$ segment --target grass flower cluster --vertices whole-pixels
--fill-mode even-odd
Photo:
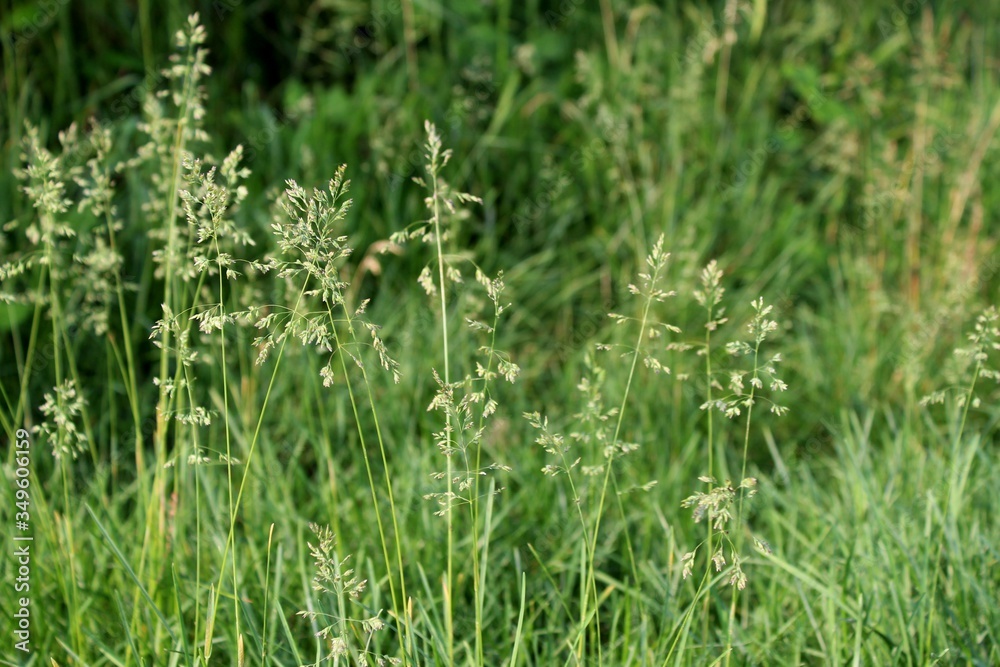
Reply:
[[[497,3],[496,55],[460,72],[460,104],[441,104],[426,87],[435,49],[470,46],[421,6],[405,1],[399,16],[358,23],[351,8],[311,10],[309,31],[296,49],[299,72],[348,55],[360,64],[353,94],[385,127],[355,155],[339,155],[360,136],[341,92],[288,86],[287,107],[310,112],[278,120],[274,147],[253,134],[224,147],[216,105],[211,36],[197,13],[180,23],[169,59],[120,123],[12,124],[10,185],[17,198],[0,237],[0,427],[11,440],[30,441],[30,458],[11,447],[2,471],[11,481],[31,475],[5,521],[31,540],[32,661],[102,666],[178,665],[633,666],[845,664],[1000,664],[995,481],[1000,325],[987,264],[943,306],[934,274],[996,247],[978,177],[992,173],[983,149],[960,167],[919,157],[936,121],[921,117],[910,148],[869,111],[853,124],[828,114],[879,101],[904,110],[873,73],[903,47],[903,34],[822,74],[804,64],[749,72],[730,52],[737,48],[773,49],[765,15],[733,4],[720,24],[704,13],[697,36],[678,32],[660,11],[605,2],[552,16],[539,43],[510,44],[507,28],[523,20],[511,3]],[[838,246],[841,195],[906,182],[910,192]],[[363,64],[406,56],[398,109],[371,95]],[[578,49],[566,87],[549,87],[544,78],[587,16],[594,16],[601,48]],[[791,202],[762,169],[779,169],[793,161],[809,195]],[[754,147],[745,136],[776,136],[761,120],[770,106],[795,108],[795,120],[780,117],[782,146]],[[708,148],[692,142],[729,113],[744,123]],[[976,137],[1000,128],[1000,111],[975,115]],[[23,76],[5,41],[4,86]],[[450,110],[444,124],[411,121],[424,108]],[[663,66],[669,70],[669,119],[658,108]],[[921,208],[950,192],[939,226]],[[329,51],[331,34],[353,36],[356,48]],[[929,8],[920,44],[937,45]],[[674,60],[663,44],[674,39],[688,57]],[[858,171],[862,144],[875,173]],[[14,581],[19,565],[4,561],[0,573]],[[777,100],[763,105],[746,79]],[[800,101],[823,87],[823,105]],[[892,168],[905,151],[906,179]],[[859,125],[886,145],[866,144]],[[3,608],[20,604],[9,586]],[[22,113],[12,96],[3,113]],[[927,77],[925,91],[949,82]]]

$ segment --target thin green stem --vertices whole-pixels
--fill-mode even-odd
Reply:
[[[454,664],[453,602],[454,597],[453,582],[454,524],[450,504],[453,493],[453,466],[451,453],[452,433],[451,413],[446,411],[446,445],[448,449],[446,457],[447,496],[449,500],[446,516],[447,526],[447,567],[445,585],[445,619],[447,638],[448,664]],[[440,196],[438,181],[437,152],[433,153],[430,174],[432,183],[433,221],[437,258],[443,346],[444,382],[447,387],[451,385],[446,288],[441,223]]]
[[[126,385],[126,395],[128,400],[133,423],[137,477],[142,480],[145,470],[141,429],[141,419],[135,357],[132,341],[132,329],[129,321],[120,269],[116,266],[113,273],[126,363],[123,374]],[[117,240],[111,215],[111,201],[106,201],[105,206],[105,219],[111,251],[118,254]],[[142,498],[142,506],[148,505],[148,498],[144,495],[148,489],[140,483],[139,488]]]
[[[21,422],[28,410],[28,401],[29,382],[34,366],[35,352],[37,348],[38,336],[42,327],[42,301],[38,300],[35,305],[27,349],[25,353],[23,366],[21,370],[20,389],[17,407],[14,412],[12,422],[16,424]],[[41,294],[44,287],[46,275],[46,271],[39,271],[38,283],[36,289],[38,294]]]
[[[332,312],[328,307],[327,311],[336,349],[336,353],[339,357],[362,450],[364,463],[380,538],[380,543],[390,588],[390,593],[397,622],[403,624],[404,638],[408,627],[402,610],[405,606],[405,597],[400,607],[395,579],[392,575],[392,561],[389,555],[386,535],[372,470],[368,445],[364,434],[357,399],[349,375],[342,344]],[[363,378],[367,388],[369,400],[375,421],[377,434],[384,465],[386,461],[381,433],[369,382],[366,373]],[[399,550],[399,535],[390,485],[389,494],[393,525],[396,532],[397,550],[397,565],[400,569],[399,576],[403,577],[401,556]],[[354,331],[351,317],[345,303],[341,302],[347,321],[348,330],[353,340]],[[385,473],[388,480],[389,472],[387,467]],[[404,659],[407,654],[404,647]]]
[[[477,665],[485,665],[483,639],[483,591],[481,586],[479,550],[479,522],[478,503],[480,484],[479,480],[482,463],[481,459],[482,449],[481,440],[477,438],[476,443],[475,465],[472,469],[474,481],[469,488],[470,519],[473,533],[472,548],[474,591],[475,605],[475,634]],[[486,371],[483,375],[483,383],[484,405],[489,399],[489,379],[493,371],[493,365],[496,354],[496,332],[500,317],[499,304],[494,300],[494,317],[487,359]],[[485,423],[486,415],[485,411],[480,414],[477,432],[482,432]],[[466,456],[467,473],[470,467]]]
[[[227,349],[225,337],[225,321],[224,290],[223,278],[225,274],[225,270],[220,259],[222,253],[216,235],[213,240],[215,248],[218,274],[219,300],[220,315],[219,320],[219,337],[221,352],[221,370],[223,389],[224,413],[223,417],[225,434],[227,483],[227,487],[230,516],[230,534],[234,533],[237,514],[233,501],[233,487],[231,438],[227,356]],[[233,601],[234,607],[235,633],[238,641],[240,637],[240,598],[238,581],[238,554],[234,546],[232,558]]]
[[[193,40],[188,40],[183,88],[172,148],[171,172],[166,196],[167,210],[167,242],[164,279],[164,303],[175,312],[183,310],[175,304],[175,270],[177,201],[180,176],[181,159],[185,144],[185,133],[189,112],[189,103],[194,93],[194,82],[193,59],[197,47]],[[165,483],[163,471],[166,461],[167,436],[169,427],[169,401],[168,382],[170,370],[170,330],[164,327],[159,368],[160,388],[156,411],[156,426],[154,440],[154,454],[156,462],[150,489],[144,496],[149,501],[147,507],[147,520],[151,521],[157,504],[162,509],[164,505],[164,488]],[[146,557],[155,562],[160,561],[163,537],[166,533],[161,510],[159,526],[153,531],[147,523],[139,568],[141,578],[145,569]],[[140,592],[136,590],[133,601],[132,628],[138,627],[140,606],[139,602]],[[155,577],[149,584],[149,595],[155,595],[157,582]],[[158,495],[161,502],[156,502]]]
[[[590,561],[587,574],[594,597],[595,611],[594,617],[597,622],[598,640],[597,644],[599,665],[601,661],[600,630],[595,574],[596,544],[598,537],[613,464],[615,447],[618,445],[627,405],[639,358],[649,319],[649,315],[654,298],[654,291],[663,263],[657,262],[653,269],[649,283],[649,291],[644,306],[629,373],[619,409],[617,422],[607,458],[601,492],[594,520],[589,557]]]
[[[406,612],[408,597],[406,588],[402,552],[402,533],[399,528],[397,512],[384,440],[371,385],[367,376],[366,370],[362,367],[362,373],[365,383],[368,400],[372,410],[381,459],[385,473],[385,480],[395,541],[396,561],[399,575],[401,607],[394,610],[397,616],[397,622],[403,623],[404,635],[404,650],[403,655],[404,665],[408,663],[409,657],[415,650],[411,628],[410,620]],[[372,484],[371,477],[368,482]]]
[[[942,519],[941,538],[937,540],[937,556],[934,560],[934,569],[929,592],[929,601],[927,619],[922,640],[924,644],[922,655],[929,655],[931,642],[932,628],[935,612],[937,585],[940,574],[946,536],[948,519],[951,511],[951,490],[949,489],[945,497],[945,504]],[[958,432],[955,441],[955,449],[960,445],[965,429],[970,406],[973,400],[975,386],[982,368],[982,361],[977,359],[969,386],[966,394]]]
[[[69,499],[69,485],[68,464],[66,460],[65,427],[60,425],[57,429],[55,448],[59,453],[64,505],[64,524],[69,575],[68,591],[63,591],[71,614],[70,627],[70,636],[74,649],[82,658],[85,654],[83,650],[81,623],[77,595],[78,588],[76,572],[75,546],[73,536],[73,514]],[[45,241],[45,254],[47,260],[51,309],[51,317],[56,395],[59,410],[63,409],[61,393],[64,377],[62,362],[62,333],[65,327],[62,309],[58,276],[58,264],[51,237]],[[48,213],[43,215],[42,228],[52,229],[55,225]],[[82,392],[82,386],[77,389]]]
[[[749,396],[746,403],[747,407],[747,417],[745,427],[740,483],[746,478],[746,474],[750,428],[754,403],[756,384],[759,368],[758,363],[761,340],[758,336],[754,350],[754,367]],[[732,653],[732,647],[733,629],[735,621],[735,612],[739,591],[738,587],[733,587],[733,592],[730,607],[727,628],[727,638],[725,656],[725,666],[729,667]],[[735,543],[731,545],[736,553],[739,553],[739,548],[742,544],[743,528],[743,503],[745,495],[744,489],[740,486],[736,527],[737,534]]]
[[[698,603],[703,597],[709,593],[713,584],[710,582],[711,572],[711,568],[707,567],[700,583],[691,602],[688,606],[683,617],[676,630],[672,632],[674,639],[669,650],[662,663],[662,667],[666,667],[677,648],[678,644],[683,636],[685,643],[687,639],[685,628],[689,626],[691,618]],[[680,655],[678,655],[678,663],[680,659]]]
[[[707,419],[708,479],[714,479],[714,423],[713,382],[711,354],[711,334],[714,323],[714,303],[713,296],[709,294],[706,301],[708,314],[705,336],[705,367],[707,387],[706,391]],[[713,541],[713,523],[710,519],[707,523],[706,552],[706,577],[712,568]],[[703,641],[707,644],[709,633],[709,599],[706,595],[703,604]],[[708,491],[710,494],[715,482],[709,481]]]
[[[237,513],[241,504],[253,458],[261,432],[264,418],[280,366],[287,339],[283,338],[276,357],[275,363],[261,407],[246,459],[231,517]],[[211,614],[209,625],[214,627],[218,604],[221,593],[221,585],[224,574],[224,566],[228,559],[229,548],[234,548],[234,535],[235,527],[234,522],[231,518],[230,526],[224,549],[218,584],[215,588],[214,597],[210,606]],[[307,284],[302,285],[292,312],[298,312],[298,306],[305,293]]]

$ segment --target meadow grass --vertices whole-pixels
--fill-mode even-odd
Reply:
[[[9,443],[30,438],[30,457],[12,445],[3,459],[10,500],[0,514],[9,546],[24,512],[32,529],[30,654],[14,649],[15,618],[4,614],[2,664],[49,659],[55,664],[622,665],[988,665],[1000,662],[996,431],[998,422],[997,234],[990,224],[993,136],[1000,125],[994,70],[996,27],[976,4],[951,13],[914,4],[865,6],[852,23],[830,6],[808,11],[769,3],[627,7],[608,1],[593,7],[460,3],[445,15],[410,2],[368,8],[291,5],[273,25],[297,43],[290,76],[265,101],[261,79],[249,74],[238,92],[227,87],[270,4],[217,3],[189,18],[177,3],[140,3],[135,32],[125,15],[66,4],[4,15],[4,230],[0,238],[0,424]],[[124,80],[115,57],[97,57],[84,75],[69,43],[36,34],[77,35],[84,51],[107,25],[134,42]],[[17,561],[2,559],[4,610],[18,607]],[[18,495],[16,468],[30,466],[30,493]]]

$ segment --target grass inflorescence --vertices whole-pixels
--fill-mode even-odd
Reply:
[[[996,442],[1000,343],[990,153],[1000,119],[988,57],[992,23],[969,17],[865,6],[851,25],[836,12],[729,2],[719,16],[690,2],[677,17],[664,8],[572,3],[534,16],[511,3],[458,3],[445,16],[421,5],[272,7],[272,3],[218,5],[200,15],[139,2],[138,59],[96,57],[81,77],[66,41],[33,38],[41,30],[66,31],[86,3],[4,18],[4,168],[0,254],[0,425],[7,440],[32,442],[4,456],[13,499],[1,517],[13,536],[31,533],[29,653],[58,665],[569,665],[998,664]],[[240,49],[255,11],[297,43],[272,55],[292,72],[271,94]],[[67,33],[85,44],[124,19],[111,10]],[[4,558],[0,574],[17,584],[22,563]],[[6,586],[0,607],[17,609],[23,591]],[[145,74],[107,86],[121,70],[139,65]],[[101,82],[75,107],[82,78]]]

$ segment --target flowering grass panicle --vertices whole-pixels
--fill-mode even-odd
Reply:
[[[724,536],[722,541],[713,548],[710,557],[711,562],[717,572],[721,572],[726,563],[725,549],[728,545],[733,568],[728,582],[740,590],[746,587],[747,579],[741,567],[741,559],[736,544],[729,536],[730,524],[736,522],[732,507],[744,498],[751,499],[756,495],[758,480],[753,477],[745,477],[735,488],[729,480],[720,485],[714,477],[703,476],[698,479],[711,486],[709,492],[696,492],[682,501],[681,506],[685,508],[693,508],[692,516],[696,524],[706,518],[715,532]],[[701,544],[682,556],[682,578],[689,578],[693,571],[696,556]],[[761,551],[770,553],[770,546],[758,537],[753,537],[754,545]]]
[[[382,339],[379,327],[366,318],[367,299],[355,306],[349,302],[350,286],[340,274],[353,251],[343,230],[353,201],[346,197],[351,182],[345,179],[346,165],[341,165],[325,189],[307,190],[292,180],[287,181],[283,198],[278,201],[282,216],[271,225],[279,255],[270,258],[260,269],[274,272],[290,291],[287,303],[252,307],[238,314],[264,333],[253,341],[258,350],[257,365],[263,364],[274,349],[278,351],[275,373],[286,343],[294,339],[317,350],[327,358],[319,372],[323,385],[331,388],[338,373],[352,410],[367,478],[389,585],[393,611],[404,652],[412,651],[409,618],[404,611],[407,595],[402,554],[402,539],[394,497],[392,479],[378,407],[363,352],[364,348],[371,348],[383,369],[390,373],[395,384],[400,380],[399,366]],[[383,520],[381,489],[376,482],[367,426],[363,423],[362,410],[370,410],[384,475],[384,490],[389,509],[389,521]],[[395,535],[395,561],[390,557],[389,522]],[[348,359],[358,370],[357,375],[348,373]]]
[[[579,468],[579,474],[584,478],[600,477],[617,459],[639,449],[639,443],[618,441],[614,440],[615,419],[620,411],[619,407],[605,405],[603,390],[608,371],[596,364],[593,356],[588,355],[586,361],[587,373],[576,386],[580,396],[581,407],[571,418],[574,429],[565,435],[555,431],[549,426],[548,417],[536,412],[528,412],[523,415],[532,428],[539,431],[534,441],[555,459],[540,470],[547,476],[554,477],[567,474],[573,501],[579,505],[585,505],[594,493],[600,490],[599,484],[592,485],[585,480],[573,477],[573,471]]]
[[[969,419],[970,410],[983,406],[976,392],[981,377],[1000,382],[1000,369],[990,365],[990,352],[1000,350],[1000,313],[995,306],[990,306],[978,315],[972,331],[967,334],[969,345],[954,350],[954,356],[960,367],[955,373],[965,373],[967,385],[962,388],[956,380],[951,387],[936,391],[921,398],[920,403],[924,407],[946,403],[952,394],[951,445],[956,467],[961,461],[966,466],[970,466],[981,445],[981,440],[977,437],[965,444],[964,439]],[[958,539],[954,531],[958,504],[963,494],[949,488],[944,494],[945,501],[938,525],[928,524],[927,531],[937,545],[930,580],[926,585],[929,595],[929,611],[925,619],[923,651],[929,652],[931,645],[930,630],[938,613],[936,606],[938,592],[938,582],[942,572],[942,558],[946,543]]]
[[[74,329],[82,327],[101,336],[108,331],[108,310],[113,300],[115,279],[120,271],[121,257],[95,230],[96,226],[91,218],[110,216],[110,193],[100,166],[108,137],[94,132],[82,140],[75,124],[58,134],[60,149],[56,154],[45,147],[37,128],[28,123],[22,142],[24,168],[14,172],[25,184],[21,187],[38,214],[23,229],[30,248],[0,263],[0,280],[6,282],[13,278],[26,278],[35,267],[44,267],[49,279],[48,293],[29,288],[0,295],[4,302],[29,304],[33,302],[51,307],[51,315]],[[83,166],[79,162],[85,151],[94,147],[99,153],[86,162],[92,178],[88,179]],[[89,214],[83,222],[74,221],[74,210]],[[63,304],[80,304],[66,309]]]
[[[451,664],[455,662],[454,600],[458,595],[454,576],[456,519],[452,510],[459,504],[468,508],[468,523],[472,538],[471,552],[475,626],[475,658],[478,665],[484,662],[483,640],[485,587],[493,496],[503,489],[490,479],[491,493],[484,513],[480,506],[482,480],[492,471],[510,471],[502,462],[483,463],[484,438],[488,421],[499,408],[493,388],[499,377],[513,384],[521,370],[508,354],[496,348],[496,329],[509,304],[500,301],[505,285],[502,272],[492,279],[472,260],[476,282],[483,288],[493,308],[492,317],[465,317],[469,331],[486,339],[477,347],[478,359],[461,361],[475,367],[459,381],[453,381],[454,358],[450,342],[449,285],[465,283],[460,265],[468,258],[447,253],[445,248],[458,224],[471,215],[465,204],[482,203],[481,198],[454,189],[442,175],[452,156],[451,149],[444,149],[437,127],[428,120],[425,124],[424,176],[412,179],[427,191],[424,202],[430,217],[413,223],[389,236],[390,243],[399,244],[418,238],[434,247],[434,259],[426,263],[416,281],[432,300],[436,300],[440,323],[442,356],[440,366],[429,369],[438,388],[427,409],[444,414],[444,425],[433,434],[434,444],[445,455],[446,470],[432,474],[433,479],[446,481],[446,490],[427,493],[424,498],[438,502],[440,508],[435,514],[446,517],[447,543],[446,568],[443,574],[445,634],[445,651]],[[465,293],[473,303],[477,300],[470,289]]]
[[[757,492],[757,478],[746,476],[746,471],[752,410],[766,385],[771,392],[784,392],[788,385],[777,376],[777,364],[783,360],[779,352],[762,361],[760,357],[761,344],[778,328],[777,322],[768,318],[773,309],[760,298],[752,301],[753,316],[747,326],[749,340],[738,340],[727,343],[725,349],[732,357],[753,356],[753,366],[749,369],[727,370],[729,393],[718,399],[705,401],[700,407],[706,411],[720,410],[730,419],[734,419],[746,412],[741,480],[734,486],[728,479],[719,487],[713,475],[700,476],[699,480],[710,485],[707,492],[697,492],[681,502],[683,507],[692,508],[695,523],[707,518],[711,527],[725,536],[724,540],[730,548],[734,564],[734,575],[731,582],[742,588],[746,581],[738,566],[738,541],[734,542],[728,532],[728,524],[735,521],[738,529],[743,517],[743,500],[752,498]],[[696,292],[696,297],[709,314],[706,330],[712,333],[725,321],[722,308],[715,309],[725,290],[720,285],[721,273],[713,261],[703,272],[703,290]],[[718,571],[725,562],[722,545],[712,546],[710,533],[707,543],[712,547],[711,559]],[[682,557],[684,577],[691,575],[696,548]],[[766,398],[770,405],[770,411],[779,416],[787,414],[788,408]],[[754,545],[765,551],[770,550],[765,541],[753,537]],[[712,376],[709,383],[709,390],[723,388]],[[737,505],[736,517],[731,511],[733,504]]]
[[[484,319],[468,317],[464,320],[470,332],[483,338],[483,344],[478,346],[474,373],[467,373],[461,381],[446,384],[435,370],[431,370],[438,389],[427,409],[440,411],[448,415],[445,430],[434,435],[439,448],[446,456],[461,454],[466,460],[468,472],[475,475],[485,474],[485,470],[471,469],[470,451],[478,458],[487,420],[497,411],[498,403],[494,395],[496,379],[502,379],[513,384],[520,374],[520,367],[512,361],[509,354],[495,348],[496,333],[502,314],[511,306],[501,300],[505,287],[502,271],[494,278],[489,278],[476,266],[476,281],[483,287],[492,306],[492,321],[488,324]],[[507,469],[505,465],[494,463],[488,469]],[[456,392],[461,392],[461,398],[456,400]]]
[[[176,52],[170,55],[170,65],[159,73],[170,84],[167,88],[145,98],[143,108],[144,119],[137,128],[149,139],[138,148],[136,157],[120,164],[117,169],[122,172],[142,167],[150,170],[151,196],[142,206],[149,219],[160,223],[149,230],[149,237],[163,241],[163,247],[154,251],[153,258],[160,266],[159,277],[171,276],[173,267],[181,265],[188,230],[175,224],[180,214],[176,205],[182,163],[191,143],[207,142],[210,138],[203,128],[206,94],[201,81],[213,71],[207,63],[208,50],[202,47],[208,36],[196,13],[189,16],[183,28],[176,32],[174,42]]]
[[[401,0],[401,11],[369,11],[368,3],[312,3],[292,80],[261,98],[252,81],[210,79],[209,40],[199,18],[141,1],[136,15],[69,8],[10,16],[19,57],[4,42],[8,178],[0,245],[0,427],[11,442],[3,475],[17,482],[13,529],[28,538],[32,605],[60,610],[32,626],[31,641],[60,663],[146,665],[165,659],[195,664],[461,665],[727,666],[734,664],[1000,664],[1000,615],[996,615],[996,440],[1000,312],[969,310],[996,292],[996,199],[983,186],[1000,110],[962,75],[990,37],[979,24],[927,11],[882,46],[917,66],[887,91],[869,41],[839,37],[831,67],[760,68],[732,58],[726,40],[736,34],[769,62],[792,48],[822,58],[832,14],[783,11],[784,30],[771,31],[767,12],[712,12],[685,1],[685,20],[611,1],[544,15],[542,24],[583,27],[567,68],[516,4],[501,2],[443,40],[433,6]],[[351,100],[378,117],[380,129],[350,121],[330,138],[328,123],[344,116],[342,91],[309,94],[311,71],[332,59],[358,64]],[[456,76],[459,105],[400,86]],[[819,85],[846,82],[834,106],[789,109]],[[761,160],[761,125],[782,128],[782,160]],[[865,225],[845,239],[842,222],[856,213],[847,186],[866,195]],[[711,186],[746,155],[753,168],[716,198]],[[81,60],[72,49],[106,31],[109,52]],[[533,92],[541,78],[583,91],[553,100]],[[706,108],[727,124],[724,151],[706,129]],[[942,134],[958,137],[963,148],[930,163]],[[173,54],[162,70],[155,49],[166,21]],[[414,144],[425,160],[414,185],[404,183]],[[247,14],[246,2],[224,0],[213,19]],[[95,120],[59,131],[54,123],[83,109]],[[784,310],[806,325],[785,348]],[[438,109],[444,128],[412,122],[421,109]],[[392,237],[360,248],[356,239],[386,225]],[[758,285],[781,285],[782,303],[766,305]],[[860,12],[863,25],[888,24],[879,7]],[[860,131],[849,117],[885,102]],[[803,381],[790,382],[783,354],[794,354]],[[358,154],[365,192],[346,180]],[[474,56],[471,69],[447,68],[457,53]],[[236,132],[247,140],[230,153],[219,140]],[[449,136],[472,148],[468,157],[446,150]],[[338,54],[331,33],[361,40]],[[671,155],[633,159],[667,141]],[[249,163],[266,190],[250,195]],[[830,175],[827,185],[798,177],[805,171]],[[403,260],[393,268],[379,259],[386,248]],[[250,13],[271,14],[277,4],[263,0]],[[527,288],[529,310],[509,305]],[[648,225],[662,223],[672,250]]]
[[[88,439],[78,424],[86,400],[78,394],[73,380],[67,380],[55,387],[53,393],[45,393],[43,402],[39,409],[46,419],[34,427],[34,432],[43,436],[51,444],[54,458],[58,459],[65,455],[70,455],[73,459],[77,458],[78,453],[86,450]]]
[[[425,121],[426,141],[424,145],[425,177],[418,176],[413,178],[414,182],[429,192],[424,201],[431,217],[411,224],[389,236],[392,242],[401,245],[408,240],[419,238],[426,243],[440,245],[449,240],[452,223],[460,222],[469,218],[470,212],[463,205],[473,203],[482,204],[482,199],[472,194],[456,190],[442,177],[442,171],[448,164],[452,156],[452,149],[444,149],[441,137],[435,125],[429,121]],[[430,286],[425,284],[428,279],[422,272],[421,283],[426,289]],[[430,272],[429,266],[425,271]]]
[[[258,350],[257,364],[264,363],[273,348],[290,337],[298,338],[303,345],[312,346],[329,356],[320,373],[325,386],[331,386],[335,377],[334,356],[338,351],[347,354],[358,367],[365,366],[362,357],[352,349],[360,342],[354,327],[359,326],[369,333],[371,347],[375,352],[382,367],[391,373],[395,383],[399,381],[399,364],[391,356],[380,335],[380,328],[363,317],[368,301],[364,301],[351,312],[346,301],[347,282],[340,277],[344,262],[353,252],[347,237],[337,229],[344,224],[353,201],[346,197],[351,182],[345,179],[346,165],[341,165],[325,189],[317,189],[310,193],[292,180],[288,181],[280,206],[285,215],[285,221],[272,223],[271,228],[281,255],[255,268],[276,271],[278,277],[297,285],[299,291],[291,307],[256,307],[239,314],[254,320],[257,330],[270,330],[253,341]],[[300,305],[310,298],[319,298],[321,309],[301,311]],[[346,338],[339,337],[336,329],[339,325],[345,328]]]
[[[776,365],[782,361],[782,355],[777,352],[763,362],[759,356],[760,346],[770,334],[776,331],[778,326],[777,322],[767,318],[774,308],[760,298],[751,302],[754,314],[747,328],[751,339],[730,342],[726,346],[727,352],[735,357],[753,355],[753,368],[746,370],[735,369],[728,372],[729,376],[728,388],[732,392],[714,405],[730,418],[741,416],[741,409],[749,409],[754,405],[766,383],[770,392],[784,392],[788,385],[777,376]],[[788,408],[768,399],[769,411],[779,416],[787,414]],[[748,393],[744,381],[748,374],[751,387]],[[706,409],[712,406],[704,405]]]
[[[920,403],[925,406],[944,403],[950,391],[957,393],[956,402],[957,407],[962,409],[969,405],[974,408],[981,407],[981,399],[976,395],[975,388],[979,378],[992,379],[1000,383],[1000,370],[989,365],[989,351],[1000,350],[1000,312],[995,306],[991,306],[978,315],[973,330],[966,335],[970,345],[955,349],[954,356],[962,368],[952,373],[957,377],[964,375],[969,377],[969,387],[955,385],[952,389],[941,389],[922,397]]]
[[[227,279],[235,279],[240,274],[234,269],[235,259],[231,254],[231,246],[252,246],[256,245],[250,234],[236,225],[232,217],[248,193],[247,188],[240,182],[251,174],[248,168],[240,166],[243,155],[242,145],[238,145],[224,160],[220,170],[213,166],[203,172],[203,161],[187,154],[183,159],[182,166],[186,172],[184,178],[189,188],[180,192],[184,212],[189,226],[194,233],[195,242],[190,246],[189,255],[197,272],[207,271],[209,276],[214,276],[216,271],[224,272]]]
[[[329,527],[310,523],[310,528],[317,537],[317,544],[307,543],[314,561],[316,572],[312,581],[312,590],[332,598],[333,611],[325,612],[314,609],[299,611],[298,615],[310,621],[319,628],[314,634],[327,642],[328,651],[323,661],[344,659],[362,664],[393,665],[400,664],[402,660],[381,655],[371,649],[374,634],[386,627],[379,614],[353,618],[347,609],[357,607],[364,613],[367,609],[359,603],[368,581],[357,577],[355,570],[348,566],[351,556],[340,557],[337,553],[335,536]]]
[[[697,353],[705,358],[706,397],[699,408],[706,413],[708,473],[697,478],[709,487],[695,492],[682,501],[681,507],[691,509],[695,524],[705,520],[708,526],[705,538],[692,549],[683,554],[680,561],[682,578],[687,579],[693,574],[698,553],[704,547],[707,552],[704,574],[672,643],[668,658],[680,646],[683,652],[687,641],[684,629],[689,626],[698,602],[703,600],[704,634],[709,632],[709,593],[713,571],[720,574],[728,566],[726,577],[733,588],[726,634],[726,647],[723,657],[727,665],[731,658],[737,596],[749,583],[743,565],[746,556],[743,551],[745,525],[744,502],[753,498],[758,492],[758,478],[746,475],[753,409],[759,399],[768,400],[771,412],[778,416],[787,414],[788,408],[763,395],[766,386],[772,394],[787,390],[787,384],[777,376],[777,364],[783,360],[779,352],[763,360],[760,347],[778,328],[778,323],[770,317],[774,307],[765,304],[762,297],[750,302],[753,313],[747,326],[747,339],[731,341],[723,347],[732,358],[752,357],[752,367],[719,370],[715,365],[713,336],[729,321],[722,303],[725,290],[722,284],[723,273],[714,259],[701,272],[701,289],[694,291],[695,298],[706,314],[704,342],[700,345],[688,344],[674,346],[680,350],[696,347]],[[720,484],[715,475],[715,431],[713,414],[718,411],[731,420],[745,415],[740,475],[736,483],[728,479]],[[762,553],[772,553],[769,544],[751,533],[752,544]],[[725,387],[717,378],[720,373],[729,379]],[[727,392],[720,397],[715,394]]]
[[[622,496],[614,471],[616,461],[638,449],[640,444],[624,439],[625,416],[640,360],[643,366],[655,375],[668,375],[672,371],[659,357],[655,346],[667,334],[680,332],[678,327],[658,320],[652,310],[654,304],[662,303],[676,294],[660,287],[670,254],[664,250],[664,238],[661,234],[645,261],[647,269],[639,273],[639,284],[630,283],[627,290],[639,299],[639,316],[630,316],[615,312],[607,313],[616,326],[635,324],[633,343],[600,343],[595,347],[599,353],[622,349],[621,357],[629,359],[629,371],[620,403],[606,407],[603,392],[607,374],[590,353],[586,358],[587,372],[577,385],[582,406],[573,417],[575,428],[566,436],[550,429],[548,419],[537,412],[525,412],[524,417],[538,433],[535,440],[554,460],[541,468],[544,475],[552,477],[566,476],[569,492],[579,518],[584,541],[583,549],[586,557],[579,621],[572,639],[568,640],[578,661],[586,654],[589,634],[600,657],[600,598],[597,591],[596,574],[597,544],[607,501],[612,492],[623,515]],[[630,544],[628,550],[632,576],[638,581],[638,570]],[[647,491],[656,485],[654,479],[634,488]],[[659,349],[669,349],[669,343]]]

